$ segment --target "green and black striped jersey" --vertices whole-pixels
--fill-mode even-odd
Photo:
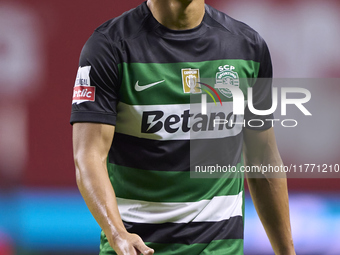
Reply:
[[[137,233],[158,255],[165,254],[243,254],[244,196],[243,178],[191,178],[190,171],[194,164],[200,165],[215,164],[240,167],[242,162],[243,125],[214,125],[213,120],[217,118],[240,122],[250,119],[265,119],[269,116],[254,116],[245,105],[245,116],[234,116],[232,112],[232,96],[229,91],[215,85],[226,83],[239,87],[246,96],[249,85],[253,87],[253,104],[256,109],[268,109],[271,105],[271,81],[259,84],[246,82],[242,78],[271,78],[272,72],[269,51],[264,41],[254,30],[207,5],[202,23],[194,29],[174,31],[163,26],[156,21],[145,3],[119,17],[109,21],[98,27],[82,49],[79,69],[74,89],[71,122],[91,122],[115,125],[115,135],[108,157],[108,170],[110,179],[116,194],[121,217],[127,230],[132,233]],[[191,95],[209,94],[207,115],[199,112],[200,102],[193,101]],[[115,254],[102,232],[101,239],[101,254]],[[260,129],[267,129],[271,125],[265,124]],[[209,85],[204,79],[215,81]]]

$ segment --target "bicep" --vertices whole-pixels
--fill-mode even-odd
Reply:
[[[73,149],[75,162],[85,158],[94,157],[103,160],[105,160],[112,143],[115,127],[111,125],[96,123],[74,123],[73,128]]]
[[[244,147],[243,151],[246,165],[274,164],[281,163],[281,159],[279,153],[273,127],[266,130],[253,130],[244,128]]]

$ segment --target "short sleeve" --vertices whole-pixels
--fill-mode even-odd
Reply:
[[[71,124],[78,122],[91,122],[115,125],[116,121],[119,86],[118,63],[116,55],[113,48],[105,36],[105,35],[99,32],[95,31],[85,44],[80,55],[79,67],[74,87],[72,105],[72,109],[70,121]]]
[[[252,88],[253,88],[253,105],[255,109],[260,110],[267,110],[271,108],[272,104],[272,77],[273,75],[271,58],[269,50],[264,40],[258,35],[258,54],[260,54],[260,65],[258,75],[255,83]],[[264,130],[268,129],[272,127],[272,122],[267,120],[274,119],[273,114],[263,116],[252,113],[247,105],[245,112],[245,118],[246,128],[257,130]]]

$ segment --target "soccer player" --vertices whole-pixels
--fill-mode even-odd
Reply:
[[[272,74],[270,56],[265,42],[254,30],[205,4],[203,0],[148,0],[137,7],[105,23],[96,29],[83,48],[74,90],[71,119],[73,126],[73,146],[78,187],[88,207],[102,229],[100,249],[100,254],[136,255],[164,254],[227,254],[236,255],[243,254],[244,196],[243,178],[190,178],[190,162],[203,162],[211,156],[220,159],[225,166],[230,165],[240,169],[243,159],[248,166],[272,165],[277,166],[282,165],[273,130],[267,121],[262,127],[235,125],[211,126],[212,118],[218,116],[231,120],[232,112],[213,112],[210,100],[207,114],[195,113],[190,102],[190,95],[202,94],[210,84],[200,84],[201,78],[214,78],[221,87],[211,86],[211,90],[217,93],[226,108],[232,104],[230,91],[222,86],[231,83],[246,93],[248,86],[253,86],[254,105],[256,109],[268,109],[271,105],[271,81],[252,84],[241,82],[240,78],[270,78]],[[248,184],[257,211],[276,254],[290,255],[295,254],[291,235],[286,178],[252,178],[248,177]],[[246,106],[244,119],[264,119],[272,116],[255,116]]]

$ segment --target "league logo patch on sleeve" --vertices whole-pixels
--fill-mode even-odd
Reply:
[[[94,102],[95,100],[95,87],[90,85],[90,80],[89,76],[91,68],[91,66],[86,66],[82,67],[79,67],[74,87],[72,104],[79,104],[85,102]]]

